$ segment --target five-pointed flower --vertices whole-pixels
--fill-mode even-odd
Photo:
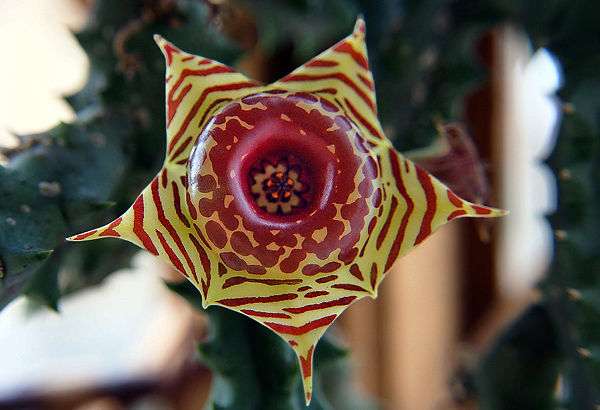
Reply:
[[[312,387],[312,358],[315,344],[340,313],[353,302],[365,296],[376,297],[379,284],[395,261],[448,221],[463,216],[493,217],[504,212],[467,202],[395,151],[384,135],[376,115],[374,87],[366,53],[364,21],[358,20],[353,34],[273,84],[263,85],[218,62],[183,52],[159,36],[155,37],[166,58],[167,154],[163,168],[126,213],[108,225],[70,238],[76,241],[113,237],[131,241],[172,265],[200,289],[204,306],[219,305],[249,316],[276,332],[293,347],[299,359],[308,404]]]

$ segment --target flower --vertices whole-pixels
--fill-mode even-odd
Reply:
[[[465,216],[496,217],[504,212],[472,204],[457,197],[452,191],[399,154],[386,139],[377,118],[373,81],[367,60],[364,23],[360,18],[350,36],[273,84],[262,85],[217,62],[183,52],[159,36],[154,37],[166,57],[167,133],[167,155],[163,168],[126,213],[108,225],[68,239],[78,241],[112,236],[131,241],[174,266],[201,290],[204,306],[218,305],[240,312],[272,329],[292,346],[299,358],[308,405],[312,388],[312,358],[315,345],[330,324],[353,302],[365,296],[376,297],[379,284],[394,262],[449,220]]]

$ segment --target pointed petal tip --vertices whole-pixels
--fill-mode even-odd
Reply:
[[[508,215],[510,212],[507,210],[480,205],[475,204],[471,204],[471,209],[475,212],[467,216],[475,217],[488,218],[498,217]]]
[[[356,21],[355,26],[353,32],[354,35],[358,37],[359,36],[364,36],[366,33],[366,25],[362,15],[359,15]]]
[[[356,23],[354,25],[354,33],[360,33],[364,34],[367,30],[367,26],[363,17],[361,13],[356,19]]]
[[[310,403],[311,403],[312,393],[308,391],[305,394],[306,407],[309,407]]]
[[[90,231],[89,231],[75,235],[65,238],[65,241],[72,242],[76,242],[95,239],[97,238],[93,235],[99,230],[95,229]]]

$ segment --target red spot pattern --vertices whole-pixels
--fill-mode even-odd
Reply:
[[[192,196],[192,202],[197,203],[199,213],[209,219],[201,229],[216,247],[225,251],[220,254],[224,264],[234,270],[245,270],[257,274],[266,273],[260,267],[276,269],[284,273],[294,273],[303,263],[302,272],[308,276],[332,272],[342,265],[338,262],[328,262],[324,264],[303,262],[313,255],[320,260],[327,260],[334,251],[340,250],[339,260],[346,264],[352,263],[359,253],[358,243],[365,225],[365,219],[371,211],[370,202],[377,191],[381,197],[381,190],[375,187],[380,174],[379,165],[371,156],[366,142],[343,113],[340,107],[322,97],[303,93],[274,95],[266,93],[242,98],[242,103],[248,106],[259,105],[268,109],[242,109],[241,103],[232,103],[209,120],[211,125],[199,137],[196,144],[204,144],[211,139],[216,142],[207,152],[202,151],[199,157],[190,159],[190,167],[201,171],[191,177],[191,186],[197,188],[197,201]],[[278,163],[268,155],[294,155],[299,157],[310,175],[315,197],[301,213],[283,219],[256,208],[244,180],[252,164],[261,160],[261,155],[271,158],[269,162]],[[328,200],[323,208],[315,208],[320,195],[329,195]],[[325,237],[319,240],[313,238],[313,232],[326,228]],[[250,265],[245,262],[246,257],[254,257],[261,265]],[[354,191],[360,196],[350,204],[347,200]],[[355,187],[353,175],[362,175],[360,183]],[[351,229],[347,230],[340,217],[350,222]],[[324,190],[330,183],[336,188],[331,193]],[[286,247],[295,248],[282,260]],[[302,105],[314,105],[314,109],[308,112]],[[319,213],[306,219],[306,214],[314,211]],[[292,121],[282,121],[282,113]],[[286,152],[288,146],[294,146],[293,152]],[[253,127],[261,127],[261,133],[255,132]],[[309,134],[310,138],[300,134],[300,130]],[[332,153],[327,147],[334,145],[335,149]],[[300,247],[297,237],[304,238]],[[333,178],[333,182],[327,182],[326,178]],[[330,168],[329,174],[321,173]],[[232,180],[232,172],[237,176]]]

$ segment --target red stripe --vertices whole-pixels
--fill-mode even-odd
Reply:
[[[371,285],[373,290],[374,290],[376,285],[378,273],[378,267],[376,263],[373,263],[371,268],[370,277]]]
[[[219,300],[216,302],[226,306],[232,307],[239,306],[247,304],[262,303],[272,303],[295,299],[299,296],[296,294],[289,293],[285,294],[282,294],[263,297],[246,297],[223,299]]]
[[[164,211],[160,198],[158,183],[157,178],[152,182],[151,186],[153,201],[156,207],[159,221],[167,230],[172,238],[176,244],[179,250],[184,257],[191,271],[193,276],[196,277],[195,267],[190,258],[177,232],[173,226],[170,222],[166,217]]]
[[[365,242],[360,252],[360,257],[363,257],[368,243],[372,233],[376,225],[377,221],[377,216],[373,216],[369,223],[368,230],[368,234]]]
[[[401,171],[401,166],[399,162],[399,158],[396,152],[390,148],[389,152],[393,175],[396,181],[396,185],[407,205],[407,209],[403,217],[394,241],[390,249],[383,273],[387,272],[392,266],[397,259],[403,242],[409,220],[414,208],[414,203],[406,190],[403,181]]]
[[[380,249],[384,241],[387,236],[391,222],[398,205],[398,199],[394,196],[392,196],[390,210],[388,214],[385,222],[377,238],[376,247],[378,251]]]
[[[164,188],[166,188],[168,184],[168,180],[167,171],[166,169],[163,169],[160,175],[161,177],[161,181],[163,189]]]
[[[487,215],[492,213],[492,211],[488,208],[481,207],[476,205],[472,205],[472,207],[476,212],[479,215]]]
[[[431,224],[436,212],[436,203],[437,197],[431,179],[427,173],[418,167],[415,167],[417,172],[417,177],[425,193],[427,204],[426,211],[422,221],[419,233],[414,244],[415,246],[424,240],[428,236],[431,234]]]
[[[302,283],[302,279],[267,279],[251,278],[236,276],[237,277],[232,277],[226,280],[222,287],[222,289],[248,282],[254,283],[258,283],[267,285],[271,286],[286,285],[297,285]]]
[[[330,293],[327,291],[312,291],[314,292],[309,292],[304,295],[304,297],[309,298],[314,298],[316,297],[328,295]]]
[[[188,228],[190,228],[190,223],[186,217],[183,213],[181,207],[181,199],[179,193],[179,189],[177,183],[174,181],[172,181],[172,188],[174,201],[174,205],[176,213],[181,222]]]
[[[172,54],[175,53],[180,53],[180,50],[169,43],[165,42],[162,46],[167,60],[167,65],[170,66],[172,62]]]
[[[335,284],[330,287],[340,289],[351,291],[368,292],[367,290],[363,288],[356,285],[350,284]]]
[[[185,140],[177,150],[171,157],[170,160],[172,161],[180,155],[188,146],[192,140],[192,137],[190,136]]]
[[[155,231],[160,241],[163,248],[167,254],[170,260],[174,267],[187,277],[188,276],[181,262],[177,257],[172,249],[168,244],[165,238],[162,233],[158,230]]]
[[[356,83],[355,83],[343,73],[336,72],[334,73],[320,75],[298,74],[292,74],[286,77],[281,80],[283,82],[301,82],[306,81],[310,82],[318,80],[329,79],[336,79],[342,82],[348,86],[370,107],[373,112],[376,112],[375,104],[369,96],[363,91],[359,87]]]
[[[158,256],[159,253],[148,234],[143,228],[144,212],[144,208],[143,195],[140,195],[132,207],[134,212],[133,231],[135,235],[139,238],[142,243],[143,247],[154,255]]]
[[[374,91],[374,85],[372,81],[359,73],[358,76],[361,81],[372,91]]]
[[[202,241],[206,246],[209,250],[212,250],[212,247],[205,238],[201,231],[199,227],[194,223],[193,225],[197,233]]]
[[[122,217],[120,217],[114,221],[102,232],[97,236],[102,237],[108,236],[112,237],[122,237],[119,233],[114,230],[114,228],[120,225],[122,221]]]
[[[228,67],[221,65],[217,65],[211,68],[194,70],[188,69],[184,69],[176,82],[170,90],[167,101],[168,101],[168,120],[167,124],[170,124],[182,99],[192,87],[192,84],[188,84],[181,92],[180,96],[176,99],[172,98],[177,90],[188,76],[194,76],[207,77],[214,74],[231,73],[236,72]]]
[[[188,84],[187,86],[183,88],[179,95],[176,99],[172,99],[173,91],[174,93],[174,88],[172,88],[169,94],[169,98],[167,100],[167,126],[170,124],[176,113],[178,107],[183,99],[188,93],[192,89],[192,85]],[[173,87],[178,87],[181,83],[179,82]]]
[[[264,324],[274,330],[275,332],[283,334],[295,335],[298,336],[303,335],[321,327],[327,326],[333,322],[336,319],[337,315],[331,315],[326,317],[322,318],[309,322],[304,325],[300,326],[296,326],[286,325],[275,323],[265,322]]]
[[[255,84],[247,82],[242,82],[240,83],[234,83],[215,86],[206,88],[200,97],[188,113],[182,125],[175,136],[174,136],[169,145],[168,151],[169,155],[189,125],[191,121],[195,116],[209,94],[215,92],[237,90],[256,86]]]
[[[318,59],[309,62],[304,65],[307,67],[333,67],[339,65],[339,63],[335,61]]]
[[[207,279],[207,287],[210,283],[211,278],[210,274],[211,268],[211,263],[205,250],[201,245],[193,234],[189,232],[189,237],[191,241],[195,247],[199,255],[203,269],[206,275]],[[192,272],[197,283],[198,279],[195,272]]]
[[[192,202],[191,197],[188,190],[186,188],[186,202],[188,209],[193,220],[196,220],[198,216],[197,211],[195,206]]]
[[[449,221],[460,216],[467,214],[468,213],[464,210],[456,210],[449,215],[447,219]]]
[[[291,316],[286,314],[280,313],[275,313],[258,311],[245,309],[242,309],[241,312],[247,315],[259,317],[272,318],[291,319]]]
[[[344,297],[336,300],[324,302],[316,304],[307,305],[302,307],[292,308],[284,308],[283,311],[295,314],[305,313],[305,312],[309,311],[325,309],[331,307],[342,306],[346,306],[353,302],[356,298],[356,296],[347,296],[349,297]]]
[[[361,272],[359,267],[357,264],[353,264],[350,268],[350,273],[355,277],[361,281],[364,281],[364,278],[362,272]]]
[[[350,43],[346,42],[343,42],[332,48],[336,51],[342,53],[346,53],[350,55],[356,63],[366,70],[369,70],[368,62],[364,55],[360,53],[353,49]]]
[[[463,206],[463,201],[452,192],[453,191],[447,190],[447,195],[449,200],[454,206],[459,207],[459,208]]]
[[[302,355],[300,358],[302,373],[303,378],[305,379],[311,376],[312,374],[312,358],[314,349],[314,346],[315,345],[311,346],[305,359]],[[307,392],[307,398],[310,399],[311,392]]]
[[[223,98],[213,101],[203,114],[201,120],[198,122],[198,126],[202,126],[204,123],[209,113],[213,112],[214,107],[221,103],[228,101],[230,101],[230,99],[226,98]]]
[[[352,104],[347,99],[343,99],[346,105],[350,110],[352,115],[364,126],[368,129],[371,134],[381,140],[383,139],[383,138],[379,132],[363,117],[360,114]]]
[[[318,283],[325,283],[338,279],[338,275],[330,275],[328,276],[316,279],[315,281]]]
[[[80,234],[74,237],[73,240],[82,240],[94,234],[98,231],[96,228],[95,230],[89,231],[85,233]]]

